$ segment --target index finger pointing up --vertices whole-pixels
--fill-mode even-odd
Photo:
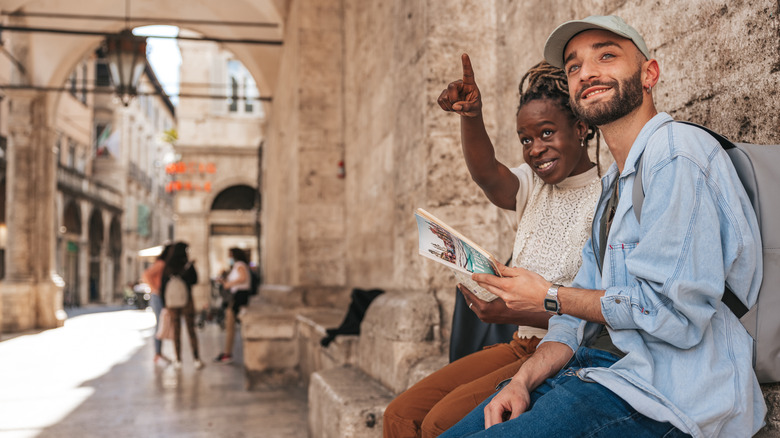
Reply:
[[[463,81],[464,84],[474,85],[475,84],[473,71],[469,56],[465,53],[463,53],[462,56]]]

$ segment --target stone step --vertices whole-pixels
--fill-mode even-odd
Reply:
[[[262,378],[270,376],[282,383],[291,383],[300,379],[298,370],[299,356],[298,343],[295,337],[296,332],[297,312],[293,310],[280,308],[273,306],[255,306],[251,305],[243,309],[241,316],[244,365],[247,380],[246,389],[252,389]]]
[[[328,308],[304,309],[297,317],[297,338],[300,357],[299,366],[303,383],[308,384],[310,375],[315,372],[344,365],[352,365],[356,364],[358,335],[337,335],[327,347],[322,347],[321,340],[328,335],[326,330],[339,327],[344,318],[345,310]]]
[[[309,438],[380,438],[382,434],[382,417],[386,407],[395,396],[377,381],[353,366],[343,366],[315,372],[311,375],[308,394],[309,408]]]

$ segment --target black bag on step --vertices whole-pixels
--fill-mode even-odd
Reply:
[[[367,290],[357,289],[353,289],[351,293],[351,301],[346,315],[343,321],[339,327],[335,329],[326,329],[327,334],[320,342],[323,347],[327,347],[335,338],[338,334],[347,334],[354,335],[360,333],[360,325],[370,304],[377,296],[381,295],[385,291],[378,289]]]

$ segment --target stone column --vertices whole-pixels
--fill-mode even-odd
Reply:
[[[346,214],[345,179],[339,177],[339,163],[344,161],[343,106],[343,34],[342,2],[338,0],[300,0],[291,2],[286,26],[279,78],[274,95],[274,122],[268,134],[267,153],[263,171],[263,232],[264,248],[263,269],[267,282],[305,287],[339,287],[345,285],[347,276],[346,251]],[[366,130],[375,125],[365,123]]]
[[[52,282],[51,274],[55,244],[53,221],[55,217],[56,167],[53,149],[53,132],[47,120],[47,103],[45,94],[29,91],[7,91],[6,97],[9,101],[9,133],[7,171],[7,218],[8,234],[6,254],[6,278],[0,286],[3,304],[2,326],[4,331],[17,331],[35,328],[52,328],[61,324],[56,312],[61,306],[62,289]]]

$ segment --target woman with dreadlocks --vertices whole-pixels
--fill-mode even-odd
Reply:
[[[517,129],[525,163],[511,169],[497,160],[482,117],[482,103],[468,55],[462,55],[463,79],[450,83],[437,100],[442,109],[461,115],[461,142],[466,163],[472,177],[493,204],[508,212],[517,229],[511,265],[536,271],[553,283],[570,285],[579,269],[581,251],[588,237],[595,207],[601,191],[598,166],[589,160],[587,144],[598,132],[578,119],[571,110],[566,76],[563,71],[544,62],[537,64],[524,75],[519,86],[520,100],[516,115]],[[492,346],[458,359],[422,380],[398,396],[384,411],[383,437],[436,437],[456,423],[495,391],[497,385],[513,376],[533,352],[545,333],[550,314],[541,310],[537,312],[520,312],[509,309],[500,298],[485,303],[470,292],[480,286],[463,275],[459,288],[473,311],[485,322],[518,324],[518,329],[511,342]]]

